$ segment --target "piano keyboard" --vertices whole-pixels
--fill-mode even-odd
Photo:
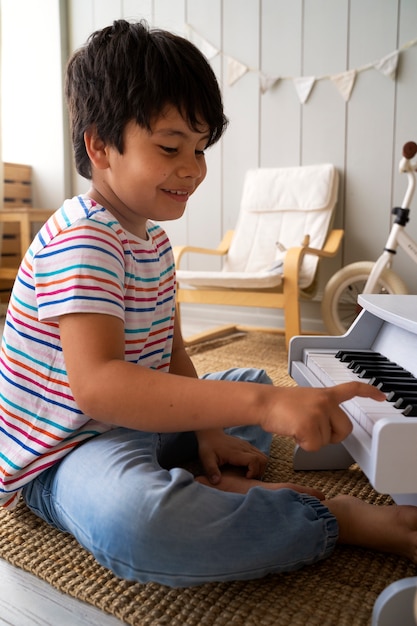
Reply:
[[[346,402],[342,405],[353,419],[370,435],[376,422],[380,419],[386,417],[391,418],[408,416],[412,417],[417,416],[417,379],[404,368],[381,354],[372,350],[319,350],[305,349],[304,361],[309,369],[324,386],[332,386],[341,383],[360,380],[376,386],[386,393],[387,401],[382,403],[368,398],[357,397]]]

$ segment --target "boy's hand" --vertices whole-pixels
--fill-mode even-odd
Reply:
[[[367,397],[380,401],[387,399],[385,394],[373,386],[366,383],[350,382],[327,388],[312,388],[306,387],[280,388],[274,406],[267,411],[269,415],[260,423],[266,431],[285,436],[291,436],[300,447],[307,451],[315,451],[330,443],[339,443],[349,435],[352,430],[352,424],[346,413],[340,408],[340,404],[356,396]]]
[[[238,438],[228,435],[223,430],[217,429],[196,432],[199,446],[199,456],[203,466],[205,474],[211,483],[214,485],[219,483],[221,479],[221,473],[220,468],[225,465],[229,465],[247,468],[246,478],[261,478],[265,471],[268,459],[266,455],[256,448],[247,442]]]

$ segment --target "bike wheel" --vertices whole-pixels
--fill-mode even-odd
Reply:
[[[340,335],[345,333],[358,315],[361,309],[357,301],[358,295],[362,293],[374,263],[370,262],[355,262],[341,269],[329,280],[325,288],[322,303],[322,315],[325,326],[329,334]],[[378,290],[374,293],[389,294],[408,294],[408,288],[402,279],[390,269],[385,269],[378,280]]]

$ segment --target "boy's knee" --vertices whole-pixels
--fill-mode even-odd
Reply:
[[[272,380],[264,369],[250,368],[241,368],[237,370],[239,376],[239,380],[245,382],[251,382],[263,384],[272,384]]]
[[[240,382],[251,382],[272,385],[272,381],[264,369],[252,368],[232,368],[228,370],[205,375],[204,378],[215,380],[224,380]]]
[[[257,369],[259,370],[254,370],[255,374],[255,380],[252,382],[255,382],[263,384],[268,384],[272,385],[273,384],[271,379],[267,373],[264,369]]]

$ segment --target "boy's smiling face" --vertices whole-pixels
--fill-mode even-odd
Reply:
[[[209,129],[205,124],[201,124],[201,131],[197,132],[191,128],[175,107],[167,107],[162,115],[155,118],[149,131],[131,120],[124,129],[123,155],[115,147],[105,145],[96,135],[86,133],[85,138],[87,150],[92,161],[93,177],[89,196],[107,208],[127,231],[146,239],[146,219],[160,221],[177,219],[183,215],[188,199],[204,179],[207,171],[204,150],[209,139]]]

